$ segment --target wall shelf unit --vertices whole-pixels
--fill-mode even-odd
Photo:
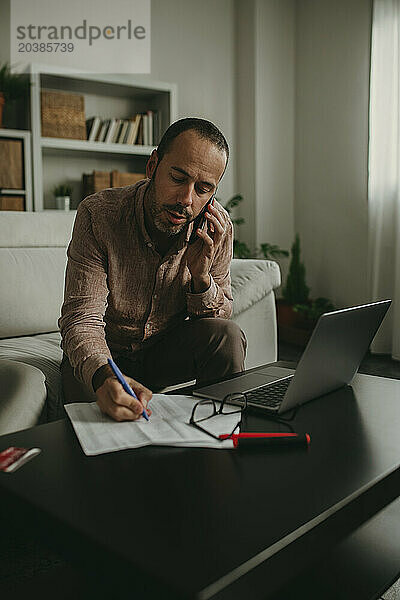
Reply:
[[[91,142],[83,140],[79,140],[56,138],[48,138],[42,137],[40,142],[42,149],[48,149],[64,151],[69,150],[92,153],[103,152],[110,154],[143,155],[149,156],[154,146],[135,145],[119,144],[115,143]]]
[[[20,173],[20,179],[19,186],[22,182],[22,188],[0,187],[0,197],[4,200],[9,199],[8,206],[8,210],[20,210],[33,211],[32,191],[31,156],[31,135],[30,131],[14,129],[0,128],[0,139],[4,141],[9,140],[15,141],[20,140],[22,144],[21,166],[17,168]],[[8,170],[11,166],[4,162],[0,167]],[[13,203],[19,199],[18,208]],[[3,207],[3,203],[0,201],[0,206]]]
[[[130,145],[119,143],[108,143],[65,138],[43,137],[41,131],[41,90],[61,91],[83,95],[85,107],[85,119],[98,115],[103,119],[121,118],[128,119],[136,114],[150,110],[158,111],[161,121],[161,134],[177,117],[177,85],[124,74],[97,74],[32,63],[28,70],[31,82],[30,101],[30,120],[32,133],[33,183],[34,211],[53,209],[54,205],[52,190],[55,185],[66,183],[72,187],[72,208],[75,208],[82,198],[81,182],[82,174],[96,170],[110,170],[117,169],[134,172],[144,172],[146,162],[154,146],[150,145]]]

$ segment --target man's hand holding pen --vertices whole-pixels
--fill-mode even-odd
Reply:
[[[129,376],[123,375],[124,380],[129,387],[133,392],[135,396],[127,392],[109,365],[105,365],[108,375],[96,390],[97,403],[101,411],[117,421],[137,420],[143,415],[151,415],[152,410],[147,407],[152,397],[152,392],[147,388]]]

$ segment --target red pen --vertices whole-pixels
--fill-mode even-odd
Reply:
[[[309,434],[285,433],[241,433],[237,434],[223,434],[219,436],[221,440],[232,439],[235,447],[244,447],[265,446],[274,447],[291,445],[296,446],[308,446],[311,439]]]

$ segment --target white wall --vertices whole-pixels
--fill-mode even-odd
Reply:
[[[340,305],[347,305],[369,300],[367,285],[367,187],[368,116],[371,6],[371,0],[303,0],[297,3],[296,67],[295,226],[300,235],[308,282],[313,296],[327,296]]]
[[[296,231],[300,234],[307,279],[313,297],[327,296],[339,305],[349,305],[368,300],[367,277],[367,183],[368,121],[371,0],[248,0],[237,0],[236,7],[238,56],[237,65],[237,135],[239,163],[237,172],[238,190],[247,194],[242,213],[247,220],[240,230],[242,239],[253,246],[265,240],[289,249]],[[289,261],[281,260],[280,264],[285,282]],[[243,92],[246,68],[248,72],[248,88]]]
[[[10,18],[10,0],[0,0],[0,62],[10,60],[10,32],[9,28]]]
[[[255,52],[256,43],[255,38],[256,0],[235,0],[235,88],[236,112],[235,116],[237,168],[236,173],[236,193],[240,193],[243,197],[243,202],[237,212],[245,219],[245,223],[236,228],[235,236],[247,243],[250,248],[256,247],[255,235],[257,215],[256,154],[256,103],[255,98],[256,94],[255,73],[256,69]]]
[[[230,163],[222,181],[217,195],[225,201],[233,194],[236,162],[234,120],[235,111],[234,90],[234,0],[157,0],[151,0],[151,78],[176,83],[178,87],[178,117],[194,116],[206,118],[214,122],[222,131],[226,137],[232,151]]]
[[[276,244],[285,249],[289,249],[294,235],[294,182],[295,164],[294,155],[295,133],[295,0],[259,0],[257,4],[256,21],[256,113],[257,213],[255,237],[258,244],[265,242]],[[284,281],[287,272],[288,260],[279,260]]]
[[[276,244],[289,249],[294,233],[294,144],[295,124],[294,119],[295,51],[295,19],[294,0],[254,0],[248,1],[236,0],[236,31],[237,53],[236,61],[237,137],[238,168],[237,173],[237,190],[245,197],[240,211],[246,222],[239,230],[241,239],[253,248],[264,242]],[[287,261],[282,260],[281,267],[285,278]]]

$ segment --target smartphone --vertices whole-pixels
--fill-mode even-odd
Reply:
[[[204,216],[207,211],[208,207],[213,201],[215,197],[215,194],[213,194],[206,204],[202,210],[193,222],[193,230],[188,242],[189,245],[193,244],[196,240],[200,239],[196,232],[197,232],[197,229],[204,229],[207,221],[206,217]]]

